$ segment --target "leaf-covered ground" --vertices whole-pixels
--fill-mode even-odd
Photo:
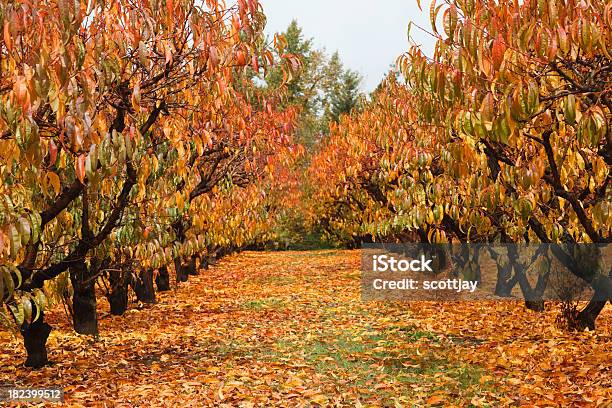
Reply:
[[[316,252],[244,253],[227,258],[174,291],[159,295],[157,305],[131,309],[125,317],[113,317],[102,311],[99,340],[73,334],[60,306],[48,315],[54,329],[49,341],[50,357],[56,364],[37,372],[20,367],[24,354],[21,339],[0,331],[0,382],[29,386],[59,386],[65,388],[68,404],[72,406],[225,406],[229,407],[276,406],[538,406],[596,406],[612,400],[612,309],[608,306],[598,320],[599,328],[595,333],[567,334],[555,328],[556,309],[553,304],[546,314],[535,314],[514,303],[414,303],[396,304],[360,302],[359,260],[359,251],[320,251]]]

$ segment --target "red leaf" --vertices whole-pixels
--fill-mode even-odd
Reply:
[[[57,147],[53,141],[51,140],[49,144],[49,148],[50,164],[52,165],[56,162],[58,150]]]
[[[494,40],[492,50],[492,58],[495,68],[499,69],[503,61],[506,48],[507,48],[503,38],[500,33],[497,38]]]

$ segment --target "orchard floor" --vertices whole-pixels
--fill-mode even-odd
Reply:
[[[179,407],[362,406],[418,407],[427,406],[603,406],[612,399],[612,308],[607,307],[599,319],[596,333],[567,334],[555,328],[556,307],[541,315],[527,311],[519,303],[364,303],[360,301],[359,251],[319,251],[315,252],[257,253],[249,252],[229,257],[170,293],[158,294],[158,304],[138,308],[136,304],[124,317],[110,317],[106,302],[101,300],[100,337],[96,340],[73,333],[61,306],[56,306],[48,318],[54,328],[47,347],[54,365],[35,372],[20,366],[25,356],[20,338],[0,331],[0,383],[37,387],[63,386],[68,406],[175,406]]]

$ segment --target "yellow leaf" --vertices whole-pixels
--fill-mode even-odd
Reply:
[[[59,177],[56,173],[52,172],[48,172],[50,173],[47,173],[47,177],[54,190],[57,196],[58,193],[59,195],[60,189],[60,181]]]
[[[317,394],[311,398],[311,402],[321,405],[327,404],[328,400],[328,397],[322,394]]]

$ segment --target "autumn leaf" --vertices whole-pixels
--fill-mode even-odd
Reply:
[[[49,182],[53,188],[55,192],[55,194],[59,194],[60,190],[60,181],[59,177],[56,173],[52,172],[48,172],[47,175]]]
[[[81,183],[83,183],[85,178],[85,166],[86,156],[87,155],[83,154],[77,158],[76,163],[76,174]]]

